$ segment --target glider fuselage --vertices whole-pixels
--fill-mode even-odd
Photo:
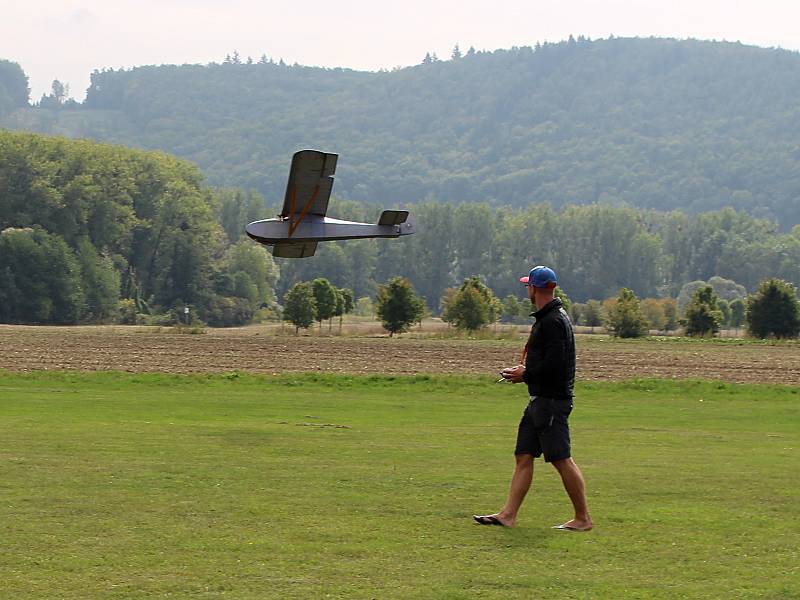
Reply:
[[[290,218],[279,218],[256,221],[247,225],[246,232],[249,237],[263,244],[272,245],[290,242],[325,241],[370,238],[376,237],[385,238],[393,238],[414,233],[414,222],[410,219],[397,225],[383,225],[348,221],[313,215],[306,215],[303,219],[293,225]]]

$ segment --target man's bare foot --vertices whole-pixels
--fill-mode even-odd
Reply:
[[[516,520],[512,520],[507,518],[502,517],[499,513],[488,515],[473,515],[473,519],[478,523],[484,525],[497,525],[507,527],[514,527]]]
[[[554,526],[553,528],[562,530],[573,531],[590,531],[593,527],[593,522],[589,519],[573,519],[560,525]]]

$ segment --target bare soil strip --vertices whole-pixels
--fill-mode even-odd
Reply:
[[[497,340],[461,340],[407,337],[395,338],[382,337],[296,336],[264,327],[218,330],[208,330],[203,335],[180,334],[168,329],[112,326],[74,327],[32,327],[0,325],[0,369],[19,371],[44,370],[107,370],[184,373],[240,371],[258,373],[314,372],[403,374],[438,373],[495,375],[501,368],[517,362],[525,337],[520,335],[519,341]],[[800,385],[800,345],[796,344],[702,343],[614,340],[600,335],[580,335],[578,341],[578,378],[584,380],[616,380],[636,378],[682,378]]]

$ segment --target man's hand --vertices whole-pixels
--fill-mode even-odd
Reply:
[[[501,372],[502,377],[509,381],[513,383],[519,383],[523,382],[523,376],[525,372],[525,366],[521,364],[517,365],[518,366],[504,368]]]

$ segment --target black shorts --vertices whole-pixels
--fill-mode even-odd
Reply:
[[[515,454],[530,454],[537,458],[543,454],[546,462],[551,462],[571,457],[570,435],[568,424],[568,419],[573,407],[572,398],[552,398],[540,397],[533,397],[524,412],[519,425]]]

